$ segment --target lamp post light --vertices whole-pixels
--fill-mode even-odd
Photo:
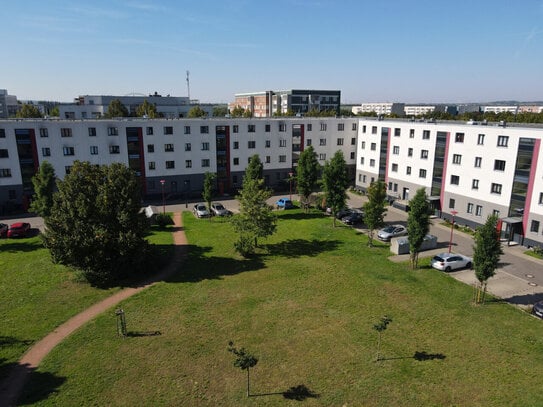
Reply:
[[[165,214],[165,182],[166,182],[163,178],[160,182],[162,189],[162,196],[163,210],[163,214]]]
[[[451,213],[452,217],[451,226],[450,238],[448,250],[448,253],[451,253],[452,242],[453,240],[454,220],[455,214],[456,216],[458,212],[456,210],[452,210]]]
[[[289,190],[290,194],[289,198],[292,202],[292,184],[294,172],[290,172],[288,173],[289,177]]]

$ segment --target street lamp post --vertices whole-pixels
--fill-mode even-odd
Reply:
[[[453,238],[454,222],[454,218],[457,213],[459,213],[455,210],[452,210],[451,213],[452,217],[451,226],[450,238],[448,250],[448,253],[451,253],[451,250]]]
[[[289,198],[292,202],[292,182],[293,178],[292,178],[294,174],[292,173],[294,172],[290,172],[288,173],[289,177],[289,186],[290,196]]]
[[[160,182],[162,189],[162,196],[163,210],[164,215],[165,213],[165,182],[166,182],[163,178]]]

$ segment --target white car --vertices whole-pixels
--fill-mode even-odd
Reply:
[[[194,214],[197,218],[208,217],[210,216],[210,213],[205,205],[201,203],[199,203],[194,205],[193,212]]]
[[[472,268],[473,263],[473,259],[469,257],[460,254],[454,253],[440,253],[432,258],[431,262],[431,266],[436,269],[447,272],[458,269],[465,268]]]
[[[211,211],[214,216],[229,216],[233,213],[227,209],[220,203],[216,202],[215,202],[211,204]]]
[[[379,240],[386,241],[390,241],[391,238],[407,235],[407,228],[401,225],[395,224],[397,225],[391,225],[384,228],[378,231],[377,236]]]

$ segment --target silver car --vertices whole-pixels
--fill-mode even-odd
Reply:
[[[208,217],[210,216],[210,212],[208,211],[206,206],[203,204],[199,203],[194,205],[193,212],[194,214],[197,218]]]
[[[395,224],[397,225],[391,225],[379,230],[377,236],[379,240],[386,241],[390,241],[391,238],[407,235],[407,228],[401,225]]]
[[[214,216],[227,216],[231,215],[231,212],[222,205],[221,203],[216,202],[211,204],[211,211]]]
[[[472,268],[473,263],[473,259],[469,257],[460,254],[454,253],[440,253],[432,258],[431,262],[431,266],[436,269],[447,272],[458,269],[465,268]]]

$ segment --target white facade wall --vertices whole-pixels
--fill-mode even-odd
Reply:
[[[486,113],[497,113],[508,112],[516,114],[518,111],[518,106],[484,106],[483,108],[483,112]]]
[[[428,106],[424,105],[418,106],[410,105],[406,105],[404,108],[406,117],[407,116],[415,116],[422,115],[426,114],[435,110],[435,106]]]

